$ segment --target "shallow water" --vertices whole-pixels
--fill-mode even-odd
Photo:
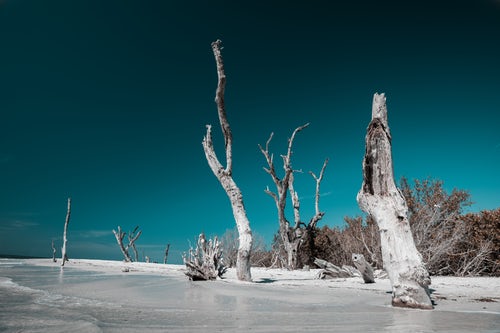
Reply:
[[[465,312],[405,310],[390,307],[388,294],[381,292],[367,296],[369,291],[345,291],[329,288],[322,290],[290,286],[272,287],[268,284],[237,284],[220,281],[194,283],[182,278],[133,274],[119,274],[113,275],[69,268],[43,267],[25,264],[22,260],[0,259],[0,332],[191,332],[195,331],[212,332],[233,332],[245,330],[256,332],[473,332],[498,332],[500,328],[500,315],[496,313],[470,313]]]

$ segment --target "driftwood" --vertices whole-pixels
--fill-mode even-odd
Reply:
[[[341,278],[347,278],[351,277],[360,276],[360,272],[355,269],[354,267],[346,265],[339,267],[333,264],[322,259],[315,258],[314,262],[318,267],[323,269],[317,275],[317,279]]]
[[[223,263],[222,256],[222,248],[221,244],[216,237],[207,241],[203,233],[199,235],[196,249],[190,248],[188,256],[183,255],[183,259],[187,269],[185,273],[189,278],[189,279],[194,281],[201,280],[214,280],[218,277],[221,277],[227,270]]]
[[[375,282],[374,277],[374,272],[372,266],[367,262],[362,254],[357,254],[353,253],[352,256],[352,260],[355,266],[360,273],[365,283],[373,283]]]
[[[71,198],[67,198],[67,212],[64,227],[63,237],[62,256],[62,262],[61,266],[64,266],[66,261],[68,261],[67,252],[66,254],[67,246],[67,231],[71,213]]]
[[[246,212],[241,191],[235,182],[232,176],[232,134],[226,114],[224,97],[226,78],[223,61],[221,53],[222,46],[222,42],[219,39],[211,44],[217,66],[218,82],[215,100],[217,107],[219,119],[225,142],[226,167],[224,168],[217,157],[212,140],[211,125],[207,125],[207,131],[202,143],[207,161],[212,171],[219,181],[226,193],[230,201],[239,236],[239,242],[238,255],[236,265],[237,279],[244,281],[251,281],[251,265],[250,261],[252,244],[252,235],[248,218]]]
[[[357,201],[361,209],[371,216],[377,224],[380,231],[381,246],[383,261],[383,265],[389,276],[392,288],[392,306],[426,309],[433,309],[428,288],[430,281],[429,274],[423,263],[422,258],[414,243],[408,219],[408,206],[401,192],[397,189],[394,181],[391,146],[391,136],[388,124],[386,98],[384,94],[375,94],[373,98],[372,119],[367,129],[366,140],[366,149],[363,164],[363,180],[361,188],[357,196]]]

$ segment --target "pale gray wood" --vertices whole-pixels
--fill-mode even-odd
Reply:
[[[375,282],[374,277],[374,273],[373,268],[366,260],[362,254],[358,254],[354,253],[352,255],[352,260],[355,266],[360,273],[365,283],[373,283]]]
[[[224,168],[217,158],[213,144],[211,132],[211,125],[207,125],[207,131],[202,143],[207,161],[212,171],[219,181],[226,193],[230,201],[239,236],[239,245],[236,265],[237,275],[237,279],[245,281],[251,281],[251,266],[250,261],[252,242],[252,235],[248,218],[246,212],[241,191],[235,182],[232,177],[232,133],[227,119],[224,101],[224,97],[226,78],[223,61],[221,53],[221,41],[218,40],[212,43],[212,48],[216,62],[217,67],[218,81],[215,100],[217,106],[219,119],[225,142],[226,167]]]
[[[373,98],[372,119],[368,127],[366,137],[366,149],[363,164],[363,180],[361,188],[357,196],[357,200],[361,209],[372,216],[379,227],[384,268],[388,273],[392,287],[392,302],[393,306],[427,309],[433,309],[429,294],[430,277],[424,265],[420,254],[415,246],[407,216],[408,208],[404,197],[396,187],[394,182],[391,145],[391,137],[387,119],[386,95],[376,93]]]

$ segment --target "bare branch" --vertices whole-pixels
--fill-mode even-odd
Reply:
[[[319,213],[319,208],[320,188],[320,184],[323,178],[324,172],[328,163],[329,159],[327,157],[324,162],[322,168],[320,172],[320,176],[318,177],[311,171],[309,172],[316,182],[315,204],[315,210],[316,214]]]
[[[226,156],[226,167],[225,172],[230,176],[232,172],[232,134],[227,117],[225,109],[224,94],[225,90],[226,78],[223,61],[221,53],[221,40],[217,40],[211,44],[217,65],[218,83],[216,93],[215,101],[217,105],[219,119],[224,137],[225,142]]]

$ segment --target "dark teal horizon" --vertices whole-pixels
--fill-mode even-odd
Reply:
[[[448,192],[455,188],[469,190],[473,203],[469,212],[500,207],[500,43],[500,2],[493,0],[461,1],[362,1],[352,2],[322,1],[299,2],[279,1],[256,1],[245,3],[230,1],[65,1],[5,0],[0,2],[0,211],[0,253],[33,256],[52,256],[50,241],[55,240],[60,255],[67,197],[72,197],[72,215],[69,227],[68,256],[75,258],[121,259],[112,231],[119,225],[126,231],[138,225],[144,231],[137,243],[140,253],[160,262],[166,243],[172,243],[169,262],[178,263],[198,234],[219,235],[235,226],[228,198],[207,165],[201,144],[206,124],[212,124],[215,143],[221,161],[225,160],[214,98],[217,76],[210,43],[221,38],[227,78],[226,108],[233,135],[234,179],[242,190],[252,230],[270,243],[279,226],[273,201],[263,190],[274,185],[263,169],[265,161],[257,146],[265,143],[271,132],[275,132],[271,146],[277,167],[293,129],[307,122],[311,125],[296,137],[292,166],[305,172],[296,175],[296,188],[301,199],[302,218],[309,221],[314,211],[314,181],[307,171],[319,172],[325,157],[330,159],[322,186],[320,207],[326,214],[319,226],[342,226],[344,216],[362,215],[355,198],[361,185],[365,130],[370,120],[372,96],[376,91],[387,95],[389,124],[393,136],[394,178],[423,179],[429,177],[442,180]]]

